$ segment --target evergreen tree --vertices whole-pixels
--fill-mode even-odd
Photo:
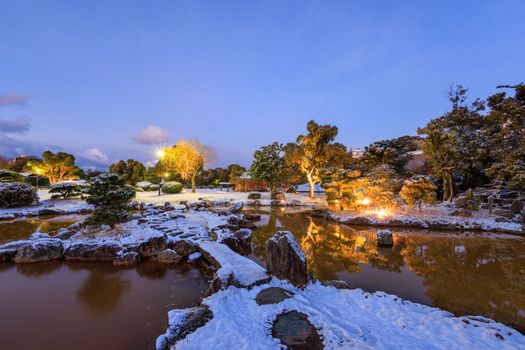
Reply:
[[[264,146],[254,152],[254,159],[249,171],[251,177],[257,180],[264,181],[268,184],[272,195],[275,191],[278,183],[284,181],[286,176],[286,164],[284,158],[284,154],[282,145],[276,142],[269,145]]]

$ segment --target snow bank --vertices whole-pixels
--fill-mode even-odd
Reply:
[[[4,218],[26,216],[46,215],[51,213],[42,214],[45,209],[57,210],[57,214],[72,214],[93,211],[93,206],[88,204],[81,200],[77,199],[72,199],[60,200],[56,200],[42,200],[36,205],[27,207],[11,208],[0,209],[0,218]]]
[[[253,261],[236,253],[224,244],[213,241],[198,241],[197,244],[204,255],[209,259],[213,259],[220,267],[217,273],[221,281],[227,281],[232,275],[236,285],[243,287],[250,287],[268,279],[268,276],[265,270],[259,265]]]
[[[209,306],[214,316],[208,323],[176,344],[176,350],[191,349],[275,349],[280,347],[279,341],[271,337],[271,324],[278,314],[285,311],[295,310],[305,313],[321,335],[326,349],[495,349],[525,349],[525,337],[516,331],[503,325],[481,317],[455,317],[450,313],[426,306],[405,301],[394,296],[379,292],[372,294],[357,290],[341,290],[316,284],[309,285],[303,290],[296,289],[292,285],[273,279],[271,283],[256,287],[250,290],[232,287],[206,298],[203,303]],[[277,304],[256,305],[255,298],[259,291],[271,286],[278,286],[294,292],[292,297]]]

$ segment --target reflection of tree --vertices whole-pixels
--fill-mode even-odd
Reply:
[[[525,245],[522,241],[476,237],[477,238],[461,238],[425,237],[417,236],[408,238],[409,243],[404,251],[405,261],[409,264],[409,268],[424,278],[424,283],[427,288],[427,294],[436,306],[453,311],[457,314],[480,314],[517,327],[521,331],[525,330],[525,316],[518,313],[525,308],[525,268]]]
[[[123,279],[120,272],[116,272],[112,273],[106,270],[96,269],[92,269],[81,287],[76,294],[78,300],[88,307],[89,310],[95,313],[109,313],[117,307],[122,297],[126,291],[130,290],[132,285],[130,281]]]
[[[521,239],[509,239],[475,236],[439,235],[428,232],[405,234],[395,234],[395,244],[393,248],[377,248],[375,233],[367,231],[359,231],[355,229],[323,220],[310,218],[303,213],[288,213],[272,209],[267,224],[257,228],[252,239],[255,255],[261,257],[265,256],[265,243],[277,230],[287,230],[293,233],[307,258],[308,270],[321,280],[336,279],[338,272],[358,272],[360,268],[359,264],[367,264],[377,269],[398,273],[404,265],[423,279],[427,297],[437,306],[458,314],[470,314],[487,316],[525,331],[525,316],[521,310],[525,310],[525,241]]]
[[[149,262],[145,262],[137,265],[136,270],[138,274],[142,277],[143,277],[147,278],[151,280],[155,280],[164,278],[167,272],[167,267],[162,265]]]

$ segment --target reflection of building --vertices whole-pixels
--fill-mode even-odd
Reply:
[[[246,173],[245,173],[237,179],[232,180],[233,185],[234,187],[234,191],[238,192],[261,191],[267,191],[268,189],[266,182],[253,179]]]

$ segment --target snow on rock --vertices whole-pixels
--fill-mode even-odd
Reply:
[[[297,289],[290,284],[274,279],[271,283],[255,287],[250,290],[230,287],[205,299],[202,303],[210,307],[214,317],[203,326],[176,343],[176,350],[195,349],[242,349],[261,350],[281,348],[279,341],[271,337],[271,323],[282,312],[294,310],[305,314],[321,335],[325,349],[506,349],[525,349],[525,336],[506,326],[484,318],[474,317],[455,317],[450,313],[434,308],[402,300],[395,296],[379,292],[372,294],[358,290],[342,290],[317,284],[309,284],[304,290]],[[275,304],[258,305],[255,300],[258,293],[269,286],[284,288],[294,293],[291,297]]]
[[[253,261],[236,253],[224,244],[213,241],[206,241],[202,240],[197,242],[200,251],[206,259],[218,268],[216,275],[216,280],[213,284],[218,283],[221,285],[215,286],[217,290],[225,287],[231,284],[241,287],[249,287],[269,281],[269,277],[264,269],[259,265]]]

